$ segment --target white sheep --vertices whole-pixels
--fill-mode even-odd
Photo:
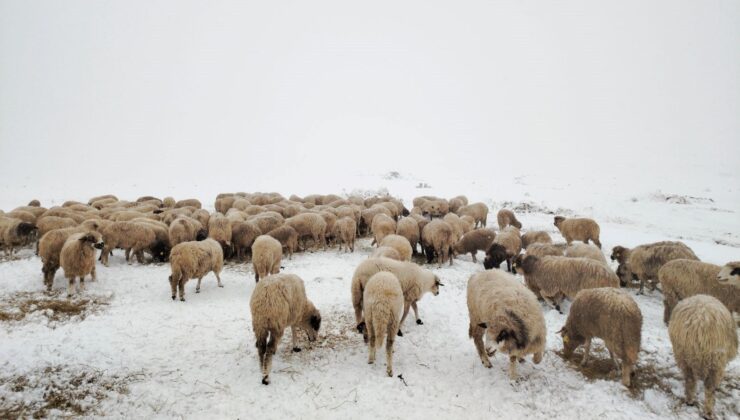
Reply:
[[[386,371],[389,376],[393,376],[392,362],[393,356],[393,346],[396,334],[398,333],[404,304],[404,298],[400,283],[397,277],[389,272],[379,272],[370,277],[365,286],[363,295],[365,322],[363,333],[364,338],[368,345],[369,352],[368,363],[372,365],[375,361],[376,349],[382,345],[385,338],[386,344],[386,354],[387,366]]]

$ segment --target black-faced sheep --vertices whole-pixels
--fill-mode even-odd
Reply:
[[[185,302],[185,296],[184,289],[185,285],[190,279],[197,278],[198,282],[196,288],[196,293],[200,292],[201,279],[210,272],[214,273],[217,279],[218,287],[223,287],[220,278],[220,273],[223,267],[223,252],[219,243],[212,239],[206,239],[201,241],[193,241],[181,243],[172,248],[170,256],[171,274],[169,277],[172,295],[172,300],[175,300],[178,292],[181,301]]]
[[[509,226],[502,231],[496,236],[492,245],[486,252],[486,256],[483,264],[486,269],[499,268],[501,263],[506,261],[507,265],[507,271],[512,273],[512,259],[521,252],[521,240],[519,231],[515,227]]]
[[[625,286],[631,282],[632,278],[636,278],[640,280],[640,289],[638,293],[643,294],[645,283],[649,282],[651,290],[654,290],[658,281],[658,271],[665,263],[677,259],[686,259],[699,260],[692,250],[684,244],[679,242],[662,242],[660,243],[648,244],[629,249],[618,246],[613,249],[612,260],[617,259],[620,263],[621,283]]]
[[[593,219],[587,218],[566,218],[562,216],[556,216],[554,219],[554,224],[558,229],[569,245],[574,240],[578,240],[587,243],[591,241],[599,248],[601,248],[601,244],[599,240],[600,231],[600,227]]]

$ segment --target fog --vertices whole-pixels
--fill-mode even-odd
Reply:
[[[736,1],[442,1],[309,2],[75,1],[0,1],[0,173],[5,189],[63,190],[74,182],[98,190],[132,182],[149,185],[197,179],[247,191],[272,179],[328,180],[348,172],[381,173],[389,170],[465,178],[583,170],[595,177],[627,171],[648,176],[660,172],[679,179],[722,174],[737,178],[740,135],[740,4]]]

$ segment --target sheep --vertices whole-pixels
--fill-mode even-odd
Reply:
[[[515,215],[511,210],[505,209],[501,209],[497,214],[497,220],[500,231],[501,230],[510,225],[514,226],[518,229],[522,229],[522,224],[518,221]]]
[[[518,229],[509,226],[499,233],[494,239],[493,243],[486,252],[486,256],[483,264],[485,269],[499,268],[501,263],[506,261],[507,265],[507,271],[512,273],[512,259],[521,252],[521,239]]]
[[[404,261],[401,256],[399,252],[395,249],[391,247],[387,246],[381,246],[374,249],[372,253],[370,254],[369,258],[378,258],[383,257],[388,258],[399,261]]]
[[[448,213],[449,213],[449,203],[445,199],[434,197],[417,197],[413,202],[414,206],[420,207],[423,215],[428,215],[433,218],[438,217],[442,217]]]
[[[169,197],[165,197],[162,201],[162,207],[167,208],[175,208],[176,204],[176,202],[173,197],[167,196]]]
[[[453,229],[448,223],[438,219],[433,220],[424,227],[421,237],[422,245],[427,258],[427,263],[431,263],[436,254],[438,266],[441,268],[442,264],[448,260],[451,266],[453,263],[453,259],[450,254],[453,244]]]
[[[740,261],[734,261],[726,264],[719,272],[717,277],[717,281],[722,284],[728,284],[740,289]]]
[[[590,244],[572,243],[566,247],[564,252],[564,256],[574,258],[579,258],[579,257],[591,259],[600,262],[605,265],[609,266],[603,253],[600,249],[595,246]]]
[[[735,323],[731,314],[716,298],[704,295],[697,295],[686,299],[677,304],[671,316],[668,331],[676,361],[684,376],[686,404],[695,405],[695,389],[697,380],[703,381],[705,390],[704,418],[713,418],[714,391],[722,380],[726,366],[738,353],[738,340]]]
[[[375,363],[376,349],[382,345],[385,338],[386,344],[386,372],[389,377],[393,376],[392,362],[394,341],[399,329],[404,303],[404,298],[399,279],[391,272],[378,272],[370,277],[365,286],[363,296],[365,319],[365,327],[363,331],[363,337],[368,346],[369,351],[368,364]]]
[[[511,275],[500,271],[484,271],[471,276],[467,284],[467,303],[470,320],[468,335],[472,338],[481,361],[486,368],[492,368],[489,356],[494,354],[496,350],[490,353],[484,347],[483,336],[486,335],[488,343],[496,343],[497,349],[509,355],[509,375],[512,380],[517,378],[516,366],[518,360],[529,354],[533,354],[533,363],[540,364],[546,347],[546,329],[545,320],[536,297]]]
[[[346,216],[345,217],[339,218],[335,224],[335,231],[334,235],[339,244],[339,252],[341,252],[344,244],[348,252],[354,252],[354,244],[356,236],[357,224],[353,218]]]
[[[385,214],[377,214],[372,220],[371,226],[371,230],[373,234],[373,240],[371,245],[375,245],[379,246],[381,240],[386,236],[395,233],[396,229],[396,222],[392,217]]]
[[[593,337],[603,339],[618,373],[621,369],[622,385],[629,387],[640,349],[642,321],[642,315],[640,309],[632,297],[628,293],[615,288],[605,287],[582,290],[578,292],[572,304],[565,324],[558,333],[562,336],[565,358],[570,358],[576,348],[581,345],[585,345],[581,366],[585,366],[589,358],[591,343]]]
[[[566,244],[562,244],[540,243],[535,242],[530,244],[526,249],[526,255],[532,255],[540,257],[547,256],[564,256],[564,249],[566,248]],[[520,262],[515,262],[515,268],[519,266]],[[517,258],[524,257],[520,254]]]
[[[51,230],[72,227],[79,225],[75,220],[67,217],[51,216],[44,216],[39,219],[36,225],[38,230],[38,234],[39,238]]]
[[[200,201],[196,199],[186,199],[184,200],[180,200],[176,202],[174,207],[176,208],[180,208],[188,206],[193,207],[197,209],[201,209],[202,205]]]
[[[285,225],[272,230],[266,234],[276,239],[280,242],[282,247],[286,249],[288,254],[289,260],[291,260],[294,252],[298,247],[298,235],[297,231],[290,226]]]
[[[208,237],[217,241],[221,246],[224,251],[224,253],[228,258],[228,254],[226,251],[231,248],[232,232],[231,221],[225,216],[220,213],[215,213],[210,215],[208,223]]]
[[[130,221],[139,224],[143,224],[153,229],[157,243],[161,245],[150,249],[144,251],[149,251],[154,261],[167,262],[168,260],[171,249],[168,226],[164,223],[146,218],[139,218]]]
[[[314,249],[315,251],[321,244],[324,250],[326,250],[326,233],[327,223],[321,215],[314,213],[303,213],[287,219],[286,219],[284,223],[294,228],[298,233],[300,239],[304,240],[304,250],[305,248],[305,238],[310,237],[314,242]]]
[[[169,228],[169,233],[170,245],[174,247],[180,243],[198,240],[204,240],[207,236],[207,232],[201,224],[201,223],[196,220],[186,216],[179,216],[170,223]]]
[[[574,258],[551,256],[539,257],[528,255],[522,258],[521,267],[526,284],[535,294],[539,294],[549,304],[561,313],[560,304],[565,296],[572,300],[580,290],[603,287],[619,287],[619,280],[614,272],[602,264],[592,260],[583,258]]]
[[[464,202],[458,198],[453,198],[448,201],[449,205],[449,208],[450,212],[455,213],[460,209],[458,208],[465,206]]]
[[[638,246],[631,250],[620,246],[614,248],[611,256],[612,260],[616,259],[620,261],[620,266],[617,270],[623,275],[620,278],[621,284],[626,286],[630,282],[632,278],[637,278],[640,282],[640,288],[637,294],[643,294],[645,282],[649,282],[651,290],[655,290],[658,280],[658,271],[664,264],[672,260],[679,259],[684,259],[699,260],[691,249],[683,243],[660,242],[660,243],[649,244]]]
[[[475,229],[475,219],[468,215],[464,215],[466,216],[462,216],[459,218],[462,228],[463,226],[463,232],[466,233],[471,231]]]
[[[94,197],[89,200],[88,203],[90,205],[95,202],[98,201],[105,199],[112,199],[116,201],[119,201],[117,197],[115,195],[107,194],[108,195],[103,195]]]
[[[715,280],[723,267],[716,265],[688,259],[677,259],[668,262],[659,269],[658,276],[662,288],[664,299],[664,323],[668,325],[673,309],[678,302],[689,297],[700,294],[711,296],[717,299],[725,305],[730,312],[740,313],[740,290],[730,285],[724,285]]]
[[[464,235],[466,226],[462,221],[459,216],[453,213],[448,213],[441,219],[448,223],[453,230],[453,239],[452,243],[456,243]]]
[[[587,218],[566,218],[562,216],[556,216],[554,219],[554,224],[566,240],[568,246],[574,240],[578,240],[587,243],[591,241],[601,250],[601,244],[599,240],[600,228],[598,224],[593,219]]]
[[[259,361],[262,372],[262,384],[267,385],[271,382],[269,376],[271,370],[272,358],[276,351],[285,329],[290,327],[291,331],[293,351],[298,353],[301,349],[297,345],[297,336],[298,330],[304,330],[308,337],[309,342],[315,341],[321,324],[321,315],[306,295],[304,283],[301,278],[293,274],[272,274],[256,285],[250,300],[250,307],[252,319],[252,328],[255,335]]]
[[[40,201],[37,199],[33,199],[26,205],[34,207],[40,207],[41,205]]]
[[[44,284],[49,292],[53,284],[53,280],[56,272],[60,266],[60,256],[61,250],[69,236],[78,233],[97,231],[101,228],[97,221],[92,220],[84,222],[80,225],[75,227],[56,229],[46,233],[39,241],[38,252],[40,258],[42,262],[42,272],[44,275]]]
[[[265,212],[250,216],[247,220],[256,223],[260,230],[264,232],[268,232],[281,226],[286,223],[286,219],[281,215],[279,213],[270,211],[271,212]],[[297,231],[301,234],[300,230],[293,226]],[[249,214],[246,210],[245,213]],[[294,217],[301,216],[299,215]]]
[[[105,245],[101,254],[101,261],[107,268],[109,255],[114,248],[121,248],[126,250],[126,261],[128,261],[131,251],[135,255],[139,263],[143,263],[143,250],[149,250],[153,256],[159,254],[159,249],[167,245],[157,240],[154,229],[146,225],[132,222],[114,222],[108,226],[104,227],[101,231]]]
[[[36,224],[37,216],[30,212],[17,209],[5,214],[5,217],[17,219],[24,222],[35,225]]]
[[[400,218],[397,224],[396,230],[396,234],[405,237],[409,242],[412,248],[412,253],[415,254],[417,253],[417,245],[420,240],[420,231],[418,222],[413,217],[409,216]]]
[[[473,263],[477,263],[476,254],[479,251],[485,251],[489,249],[493,243],[496,236],[496,234],[492,229],[483,228],[467,232],[453,247],[453,252],[458,255],[469,253],[471,254]]]
[[[40,218],[47,210],[48,209],[38,206],[20,206],[22,207],[18,207],[9,213],[9,214],[17,211],[22,211],[27,213],[31,213],[36,219]]]
[[[479,202],[467,205],[459,208],[457,214],[462,217],[462,216],[472,216],[475,222],[475,227],[486,227],[487,223],[487,217],[489,209],[484,203]]]
[[[256,223],[246,221],[236,222],[232,222],[232,244],[236,253],[237,260],[242,261],[246,261],[247,257],[247,250],[250,250],[256,238],[263,234]]]
[[[321,211],[319,214],[323,217],[327,225],[325,231],[325,237],[326,235],[325,241],[332,247],[335,239],[334,234],[334,227],[338,218],[335,214],[328,211]]]
[[[282,255],[282,245],[278,240],[268,235],[261,235],[255,239],[252,249],[252,259],[256,282],[259,282],[260,278],[264,278],[270,274],[276,274],[279,272]]]
[[[378,272],[385,271],[393,273],[399,280],[404,294],[404,312],[400,324],[403,325],[410,308],[413,308],[417,324],[422,325],[423,323],[419,316],[416,302],[422,298],[425,293],[429,292],[436,296],[439,294],[439,288],[442,284],[437,276],[430,271],[422,268],[411,262],[396,261],[388,258],[371,258],[360,263],[354,272],[351,284],[352,301],[355,312],[358,332],[363,332],[365,325],[363,318],[363,291],[367,282],[371,276]],[[399,330],[398,336],[403,336],[402,332]]]
[[[67,294],[70,299],[74,293],[75,285],[75,279],[79,277],[79,287],[80,291],[84,290],[84,277],[89,274],[91,275],[93,282],[96,278],[95,265],[96,261],[95,248],[102,249],[104,245],[101,234],[97,232],[85,232],[72,234],[65,242],[60,253],[60,263],[68,282]]]
[[[390,234],[382,239],[380,243],[380,247],[389,247],[394,249],[397,251],[401,261],[410,261],[412,254],[412,250],[411,246],[406,238],[402,236],[394,234]]]
[[[30,242],[37,229],[35,225],[18,219],[5,217],[0,216],[0,242],[3,246],[5,255],[12,256],[14,252],[15,247],[24,245]]]
[[[544,231],[529,231],[521,235],[522,247],[526,250],[530,244],[537,243],[541,243],[548,244],[552,243],[552,239],[548,233]]]
[[[176,296],[179,290],[179,295],[180,301],[185,302],[185,297],[184,286],[191,278],[197,278],[198,282],[196,288],[196,293],[200,293],[201,279],[210,272],[214,273],[217,279],[218,287],[223,287],[220,277],[220,273],[223,267],[223,252],[219,243],[212,239],[208,238],[201,241],[190,241],[181,243],[173,247],[170,256],[171,273],[169,279],[172,301],[176,300]]]

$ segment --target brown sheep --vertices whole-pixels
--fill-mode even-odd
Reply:
[[[176,300],[176,294],[179,290],[180,301],[185,301],[184,287],[187,281],[193,278],[197,278],[198,282],[196,288],[196,293],[200,292],[201,281],[204,276],[210,272],[214,273],[217,279],[218,287],[223,287],[220,278],[220,273],[223,267],[223,253],[220,244],[212,239],[206,239],[201,241],[193,241],[180,243],[173,248],[170,256],[171,272],[169,279],[172,295],[172,300]]]
[[[247,251],[250,250],[256,238],[263,234],[257,225],[251,222],[240,222],[232,222],[232,242],[236,255],[237,260],[242,261],[247,261]]]
[[[457,214],[462,217],[462,216],[472,216],[475,222],[475,227],[486,227],[487,223],[487,218],[489,210],[487,206],[483,203],[475,203],[464,206],[459,209]]]
[[[544,231],[529,231],[522,235],[521,234],[522,248],[527,249],[530,244],[537,243],[541,243],[548,244],[552,243],[552,239],[548,233]]]
[[[260,278],[264,278],[271,274],[276,274],[279,272],[282,255],[282,246],[280,242],[271,236],[266,235],[262,235],[256,238],[252,247],[252,259],[256,282],[259,282]]]
[[[198,241],[207,238],[207,230],[197,220],[184,216],[180,216],[172,221],[169,226],[169,233],[170,245],[173,247],[183,242]]]
[[[306,248],[305,243],[305,238],[311,238],[314,242],[314,250],[318,249],[319,244],[326,250],[326,233],[327,223],[321,215],[314,213],[303,213],[287,219],[284,222],[295,229],[298,233],[299,239],[304,241],[304,249]]]
[[[564,251],[567,245],[563,243],[564,244],[540,243],[536,242],[529,245],[526,249],[526,255],[532,255],[540,257],[547,256],[564,256]],[[515,258],[517,258],[514,264],[515,268],[517,268],[521,265],[520,256],[521,258],[525,257],[521,254]]]
[[[298,234],[296,230],[290,226],[285,225],[270,231],[266,234],[278,240],[281,244],[283,248],[285,248],[289,257],[291,261],[293,253],[298,249]]]
[[[68,280],[68,297],[73,297],[75,286],[75,279],[79,276],[79,287],[80,291],[84,290],[84,277],[90,273],[93,281],[96,279],[95,266],[96,261],[95,248],[102,249],[104,245],[102,241],[102,236],[97,232],[85,232],[73,234],[65,241],[60,253],[60,263],[65,276]]]
[[[36,226],[18,219],[4,217],[0,216],[0,242],[3,246],[6,255],[12,256],[15,247],[25,245],[29,243],[37,230]]]
[[[479,251],[486,251],[490,248],[494,241],[496,234],[492,229],[483,228],[468,232],[452,247],[455,254],[460,255],[470,253],[472,257],[472,262],[477,263],[476,254]]]
[[[438,266],[439,267],[449,259],[450,266],[453,264],[453,259],[450,254],[453,244],[453,228],[447,223],[440,219],[434,219],[423,228],[422,235],[422,246],[427,258],[427,263],[431,263],[436,255]]]
[[[522,225],[517,219],[515,215],[511,210],[505,209],[501,209],[497,214],[497,220],[500,231],[501,230],[510,225],[516,227],[517,229],[521,229]]]
[[[208,223],[208,237],[217,241],[221,246],[224,251],[225,256],[229,257],[226,250],[231,248],[232,230],[231,221],[225,216],[219,213],[215,213],[210,215]]]
[[[622,285],[627,285],[633,277],[640,280],[640,287],[639,294],[643,294],[645,282],[649,282],[651,290],[655,290],[658,280],[658,271],[664,264],[672,260],[679,259],[684,259],[699,260],[691,249],[683,243],[664,243],[648,244],[636,247],[632,250],[621,247],[615,247],[612,254],[612,259],[618,259],[625,262],[621,263],[618,271],[622,274],[621,281]]]
[[[412,253],[415,254],[417,253],[417,245],[420,239],[420,234],[419,223],[413,217],[409,216],[400,218],[397,224],[396,230],[396,234],[405,237],[409,242],[412,248]]]
[[[196,199],[187,199],[183,200],[176,201],[175,208],[179,208],[186,207],[186,206],[193,207],[197,209],[201,209],[202,205],[200,201]]]
[[[335,237],[339,244],[339,251],[342,252],[342,245],[346,246],[347,250],[354,253],[354,244],[356,235],[357,225],[356,221],[352,218],[346,216],[339,219],[335,225]]]
[[[121,248],[125,250],[126,260],[127,262],[131,251],[135,255],[139,263],[143,263],[143,251],[148,250],[154,255],[158,254],[158,249],[167,245],[157,241],[155,230],[146,225],[132,222],[114,222],[101,230],[105,246],[101,255],[101,261],[103,265],[108,266],[108,258],[112,250],[116,248]]]
[[[601,248],[601,244],[599,240],[600,231],[600,227],[593,219],[585,218],[567,218],[560,216],[556,216],[554,219],[554,224],[558,229],[569,245],[574,240],[578,240],[587,243],[591,240],[599,248]]]

